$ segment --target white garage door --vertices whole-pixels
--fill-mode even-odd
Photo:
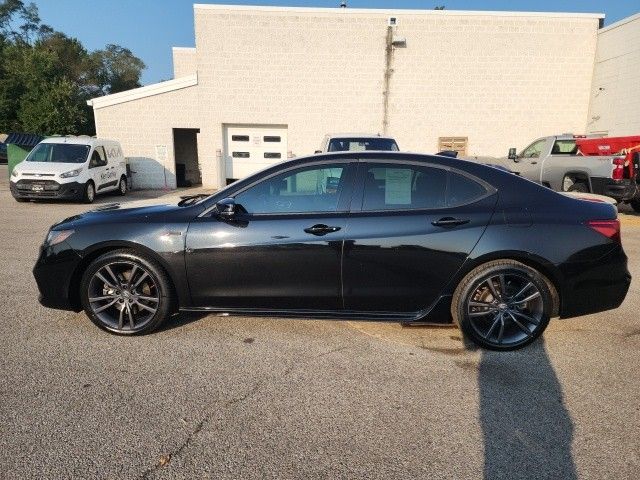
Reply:
[[[287,159],[287,126],[249,125],[225,126],[225,155],[226,179],[240,179],[269,166]]]

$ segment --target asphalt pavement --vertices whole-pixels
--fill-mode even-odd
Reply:
[[[181,315],[156,334],[132,338],[115,337],[96,328],[84,315],[41,308],[31,270],[50,223],[87,209],[86,205],[67,203],[16,203],[10,194],[4,165],[0,177],[0,478],[287,478],[572,479],[637,479],[640,465],[640,216],[623,215],[623,241],[634,280],[625,303],[618,310],[573,319],[552,321],[542,340],[518,352],[496,353],[465,349],[456,328],[409,327],[389,323]],[[129,195],[125,200],[176,201],[174,192],[144,192]],[[121,201],[120,196],[99,197],[98,203]]]

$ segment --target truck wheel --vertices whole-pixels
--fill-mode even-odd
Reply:
[[[95,187],[92,181],[88,181],[85,185],[83,198],[83,202],[89,204],[93,203],[95,199]]]
[[[589,191],[588,185],[586,183],[579,181],[577,181],[570,186],[567,191],[569,192],[573,192],[588,193]]]
[[[631,206],[635,212],[640,213],[640,199],[634,199],[629,202]]]
[[[122,196],[126,195],[127,191],[127,181],[125,176],[123,175],[120,180],[118,188],[120,195]]]

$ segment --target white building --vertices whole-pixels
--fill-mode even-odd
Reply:
[[[468,156],[504,156],[511,146],[523,147],[535,137],[564,132],[582,133],[586,130],[640,133],[639,95],[635,95],[635,108],[625,106],[623,116],[602,95],[618,98],[638,89],[640,78],[637,47],[640,27],[637,15],[601,30],[602,14],[347,9],[195,5],[195,48],[173,48],[174,80],[90,100],[93,105],[98,136],[119,140],[131,162],[136,187],[174,187],[183,180],[215,187],[291,156],[311,155],[327,132],[372,132],[395,136],[403,150],[433,152],[453,141]],[[623,53],[636,63],[620,65],[625,76],[609,66]]]

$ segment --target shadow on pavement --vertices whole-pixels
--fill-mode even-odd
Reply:
[[[570,480],[578,478],[572,455],[573,422],[563,402],[563,396],[560,384],[545,350],[544,342],[540,340],[518,352],[495,352],[483,351],[479,367],[480,419],[484,442],[484,479],[557,479]]]

